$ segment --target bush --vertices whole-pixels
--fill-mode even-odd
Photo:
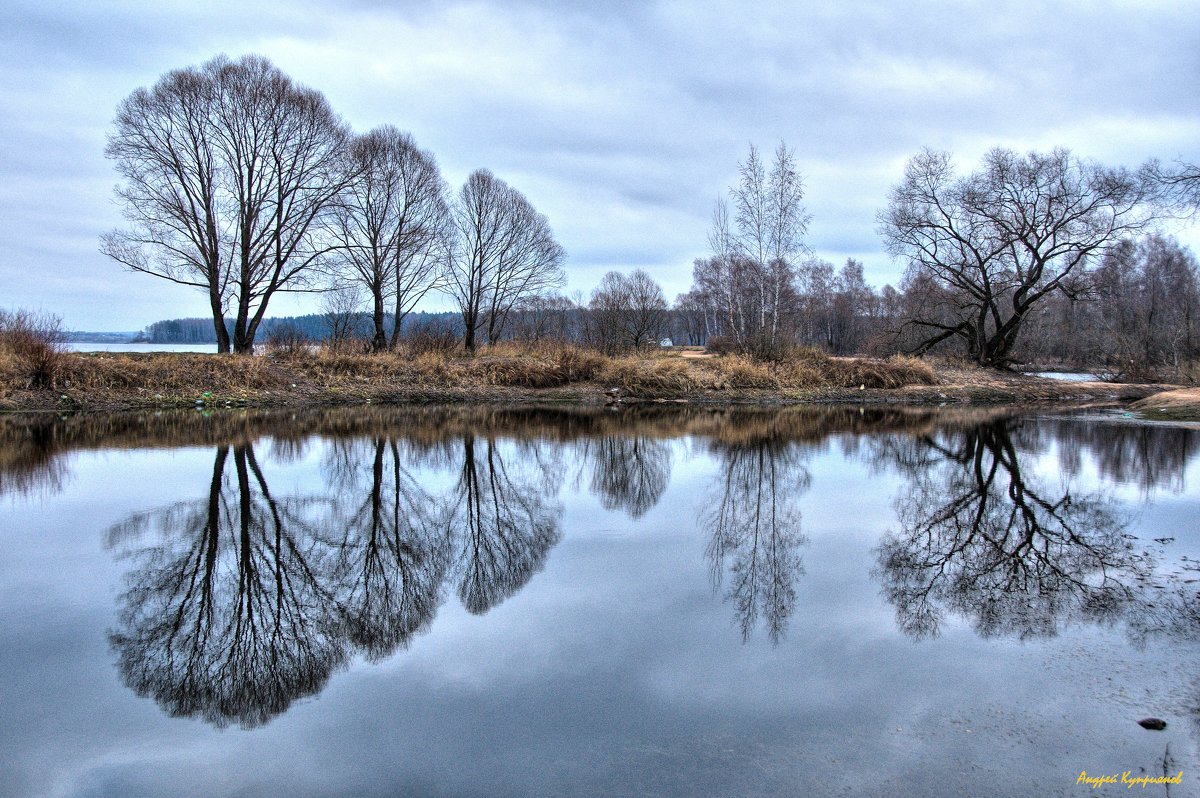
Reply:
[[[61,328],[61,318],[47,314],[39,314],[19,309],[12,311],[0,310],[0,355],[7,366],[6,370],[15,371],[14,377],[25,380],[30,388],[41,389],[54,388],[62,363],[62,357],[65,350],[65,335]]]
[[[738,352],[738,347],[735,340],[730,336],[712,336],[707,339],[705,346],[705,351],[712,354],[728,354]]]
[[[406,336],[402,340],[403,346],[407,353],[414,358],[424,354],[431,353],[449,354],[455,352],[459,345],[459,338],[455,334],[448,330],[418,329]]]
[[[292,324],[282,324],[272,328],[265,341],[266,354],[278,357],[292,357],[310,354],[312,347],[311,340],[307,334]]]

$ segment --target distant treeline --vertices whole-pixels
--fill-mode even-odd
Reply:
[[[217,343],[212,318],[183,318],[158,321],[149,325],[135,340],[142,342],[161,344],[200,344]],[[328,340],[336,331],[328,314],[311,314],[302,316],[265,318],[260,328],[266,339],[276,336],[300,337],[317,342]],[[436,313],[414,312],[406,315],[401,326],[401,335],[410,335],[426,332],[436,334],[448,333],[455,336],[462,335],[462,322],[459,314],[451,312]],[[353,337],[367,336],[373,327],[370,313],[354,313],[349,320],[349,328]],[[394,315],[386,314],[385,325],[389,335],[394,327]],[[234,320],[226,318],[225,323],[228,330],[233,330]]]
[[[116,344],[129,342],[138,339],[141,334],[133,332],[103,332],[81,331],[68,331],[63,334],[65,342],[78,343],[111,343]]]

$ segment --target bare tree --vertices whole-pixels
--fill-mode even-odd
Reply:
[[[330,215],[330,228],[338,248],[331,262],[338,274],[348,276],[365,286],[371,298],[373,327],[372,349],[376,352],[388,347],[385,318],[387,300],[393,299],[394,321],[391,343],[394,347],[404,317],[439,282],[448,217],[446,188],[432,155],[417,148],[411,136],[388,125],[353,139],[348,150],[348,171],[356,176],[346,186]]]
[[[1177,374],[1200,353],[1200,267],[1192,253],[1172,238],[1152,234],[1139,241],[1127,240],[1107,252],[1094,274],[1093,287],[1100,306],[1092,315],[1094,327],[1091,336],[1098,348],[1097,357],[1113,376],[1152,377],[1160,367],[1170,366]]]
[[[204,290],[208,297],[219,352],[229,352],[231,343],[223,320],[228,300],[229,263],[234,253],[233,221],[223,204],[226,177],[212,123],[218,100],[210,69],[175,70],[162,77],[152,89],[139,88],[119,105],[105,152],[124,181],[114,190],[131,229],[111,232],[102,237],[101,251],[131,269]]]
[[[322,294],[321,310],[330,345],[335,349],[341,349],[354,340],[360,337],[364,311],[363,299],[360,287],[357,283],[347,283],[330,289]]]
[[[573,300],[556,292],[539,292],[520,300],[514,309],[513,314],[515,321],[510,325],[516,338],[528,341],[539,341],[547,338],[562,341],[576,341],[580,339],[580,324],[581,309]]]
[[[1165,203],[1169,209],[1181,211],[1186,214],[1194,214],[1200,211],[1200,164],[1178,161],[1172,166],[1165,166],[1156,160],[1152,160],[1145,165],[1144,170],[1149,179],[1160,185],[1163,189]]]
[[[777,149],[769,174],[755,147],[751,146],[747,160],[739,166],[739,183],[729,191],[735,213],[731,221],[728,205],[721,199],[716,204],[709,241],[714,257],[697,263],[697,286],[711,295],[722,312],[722,321],[740,348],[766,354],[774,351],[778,345],[792,291],[795,258],[804,251],[803,236],[810,218],[803,205],[803,182],[795,165],[793,153],[782,142]]]
[[[452,211],[454,241],[445,265],[446,289],[458,304],[464,323],[464,347],[474,353],[479,334],[485,331],[489,342],[495,342],[502,333],[510,313],[525,298],[563,284],[564,276],[560,265],[565,253],[555,240],[546,218],[537,212],[524,196],[488,171],[481,169],[471,174],[461,190]]]
[[[668,308],[662,289],[644,270],[638,269],[628,276],[612,271],[607,273],[593,292],[589,306],[589,337],[596,345],[610,352],[631,348],[635,349],[656,342],[666,327]]]
[[[902,182],[892,189],[888,208],[879,217],[880,229],[890,253],[908,260],[909,276],[926,275],[938,301],[925,304],[911,322],[929,331],[915,351],[922,352],[947,339],[960,338],[971,358],[983,366],[1006,367],[1026,318],[1042,299],[1057,292],[1070,295],[1083,289],[1081,277],[1090,262],[1123,237],[1141,230],[1153,218],[1146,201],[1153,198],[1153,188],[1147,181],[1125,171],[1078,160],[1062,149],[1019,156],[1009,150],[995,149],[986,154],[981,170],[961,178],[956,176],[948,154],[927,150],[910,159]]]
[[[310,265],[328,250],[313,239],[317,221],[349,177],[341,154],[349,132],[319,92],[297,85],[263,57],[250,55],[234,61],[220,55],[202,66],[168,73],[151,89],[138,89],[120,105],[106,151],[125,182],[116,191],[131,228],[103,236],[101,250],[129,268],[200,288],[208,294],[219,351],[250,352],[270,299],[277,291],[304,290]],[[224,313],[234,310],[233,339],[225,329]]]
[[[711,304],[701,291],[692,290],[686,293],[678,295],[673,306],[671,318],[673,340],[684,345],[704,345],[713,329],[713,314]]]

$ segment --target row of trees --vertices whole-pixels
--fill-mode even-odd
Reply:
[[[878,293],[865,283],[861,263],[851,260],[839,271],[808,253],[802,242],[807,217],[801,204],[802,188],[789,150],[781,144],[768,172],[753,146],[729,192],[733,215],[724,199],[717,202],[710,237],[711,255],[695,262],[693,289],[677,301],[674,320],[689,342],[704,342],[721,335],[733,348],[773,358],[789,343],[816,345],[836,353],[955,350],[984,366],[1007,367],[1020,358],[1051,357],[1078,363],[1113,365],[1114,361],[1179,367],[1200,356],[1195,331],[1198,273],[1195,258],[1170,238],[1155,232],[1155,223],[1173,213],[1196,211],[1200,171],[1188,163],[1169,168],[1152,161],[1134,173],[1077,159],[1066,150],[1020,155],[1004,149],[991,150],[975,173],[957,175],[949,154],[926,150],[911,159],[878,220],[887,251],[907,265],[899,291],[887,285]],[[1041,337],[1025,341],[1022,334],[1036,318]]]
[[[588,301],[562,297],[564,253],[545,219],[525,196],[487,170],[477,170],[453,196],[431,154],[417,147],[411,136],[387,125],[356,137],[318,92],[298,85],[262,57],[223,58],[166,74],[154,87],[137,90],[121,104],[106,151],[123,179],[116,192],[130,225],[103,237],[102,250],[127,267],[201,289],[208,297],[218,351],[252,352],[271,298],[279,291],[330,290],[330,309],[352,316],[364,296],[374,351],[396,346],[406,318],[432,290],[455,300],[465,349],[515,336],[585,341],[607,351],[640,347],[666,336],[697,345],[719,338],[729,348],[769,358],[800,342],[838,352],[957,350],[984,366],[1005,367],[1028,355],[1074,360],[1118,356],[1128,361],[1179,366],[1195,358],[1196,264],[1189,252],[1152,231],[1157,220],[1179,211],[1194,212],[1200,199],[1200,169],[1150,162],[1137,171],[1104,167],[1059,150],[1023,155],[995,148],[971,174],[958,174],[949,154],[926,150],[911,159],[877,221],[887,250],[908,267],[899,289],[867,286],[861,263],[851,260],[839,269],[812,256],[804,241],[809,219],[794,153],[781,143],[767,163],[752,145],[735,184],[714,208],[707,257],[695,261],[693,287],[670,308],[660,286],[644,271],[607,273]],[[1035,318],[1046,335],[1029,342],[1021,335]]]
[[[486,170],[474,171],[456,197],[452,197],[432,155],[418,148],[410,136],[387,125],[356,137],[319,92],[299,85],[262,57],[247,56],[235,61],[220,55],[202,66],[169,72],[151,88],[138,89],[120,104],[106,150],[122,179],[116,193],[129,226],[103,236],[102,251],[129,268],[203,290],[207,294],[218,351],[251,352],[271,299],[276,293],[360,285],[372,299],[373,348],[386,348],[385,313],[390,309],[399,330],[403,319],[428,292],[441,287],[457,301],[464,319],[466,348],[473,349],[479,336],[495,341],[511,310],[529,294],[563,283],[563,253],[546,220],[522,194]]]

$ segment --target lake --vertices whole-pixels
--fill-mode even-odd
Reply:
[[[756,410],[643,405],[618,410],[505,407],[178,412],[0,420],[0,796],[596,796],[910,796],[1130,794],[1126,783],[1092,789],[1084,778],[1174,778],[1136,794],[1196,795],[1200,778],[1200,472],[1200,430],[1134,421],[1118,412],[1055,414],[976,409],[950,412],[869,408]],[[1145,717],[1166,720],[1165,731],[1141,728]]]
[[[135,353],[163,352],[178,353],[216,353],[217,348],[216,344],[132,343],[82,342],[68,342],[65,346],[69,351],[80,352],[112,352]]]

